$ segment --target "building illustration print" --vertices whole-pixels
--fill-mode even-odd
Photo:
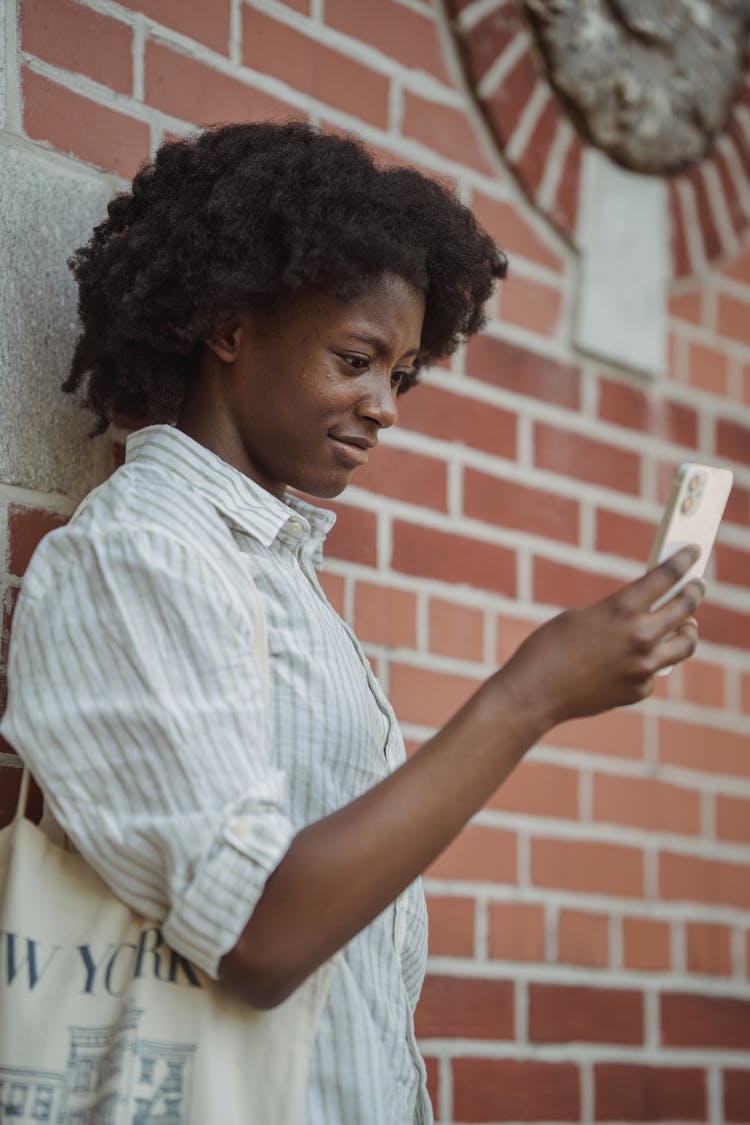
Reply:
[[[108,1028],[73,1026],[69,1028],[69,1051],[66,1069],[59,1072],[41,1069],[0,1067],[0,1125],[182,1125],[189,1100],[195,1045],[158,1042],[138,1036],[138,1026],[142,1011],[129,1005],[118,1026]]]

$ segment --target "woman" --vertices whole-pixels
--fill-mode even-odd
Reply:
[[[395,718],[352,633],[328,605],[313,569],[332,516],[289,493],[289,488],[323,499],[338,495],[397,416],[397,398],[414,383],[421,366],[448,354],[482,325],[482,307],[506,259],[453,196],[411,170],[378,171],[360,145],[299,124],[230,126],[164,145],[74,258],[83,328],[66,391],[80,388],[103,429],[113,411],[123,411],[158,422],[129,438],[126,462],[67,527],[45,538],[28,571],[17,613],[3,732],[32,767],[56,819],[117,895],[161,925],[170,944],[258,1008],[273,1007],[340,949],[329,998],[315,1043],[305,1114],[306,1125],[381,1125],[432,1120],[412,1019],[426,964],[426,922],[418,876],[491,796],[529,747],[556,723],[643,699],[652,690],[654,673],[691,655],[702,586],[694,581],[656,613],[649,608],[695,560],[692,548],[595,606],[561,615],[541,628],[407,764]],[[252,640],[257,624],[247,573],[258,586],[269,625],[270,695],[267,707]]]

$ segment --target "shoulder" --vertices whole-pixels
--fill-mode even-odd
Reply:
[[[136,581],[150,571],[156,579],[162,573],[175,585],[187,581],[192,585],[213,579],[230,594],[244,574],[232,531],[215,506],[203,495],[165,468],[133,461],[117,469],[109,479],[85,497],[67,524],[45,536],[34,554],[23,582],[26,598],[42,593],[76,573],[79,579],[99,573],[117,573],[120,579]]]

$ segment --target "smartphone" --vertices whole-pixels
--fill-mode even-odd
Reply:
[[[688,544],[698,544],[702,550],[700,556],[686,573],[651,609],[658,608],[673,597],[681,587],[694,578],[702,576],[706,568],[732,486],[734,476],[730,470],[693,462],[685,462],[678,469],[654,543],[648,565],[649,570]]]

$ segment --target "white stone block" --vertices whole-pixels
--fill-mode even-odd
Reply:
[[[60,392],[60,385],[67,375],[77,330],[76,286],[65,262],[73,250],[89,239],[93,225],[101,219],[111,191],[108,184],[95,176],[77,172],[33,149],[5,147],[0,148],[0,252],[3,264],[0,273],[0,481],[40,491],[62,493],[76,498],[96,483],[96,444],[87,437],[95,419],[71,396]]]
[[[579,213],[578,241],[581,253],[575,334],[575,345],[590,354],[657,377],[665,375],[667,359],[667,289],[671,273],[669,245],[669,219],[666,183],[661,179],[632,173],[620,168],[596,150],[588,148],[584,155]]]

